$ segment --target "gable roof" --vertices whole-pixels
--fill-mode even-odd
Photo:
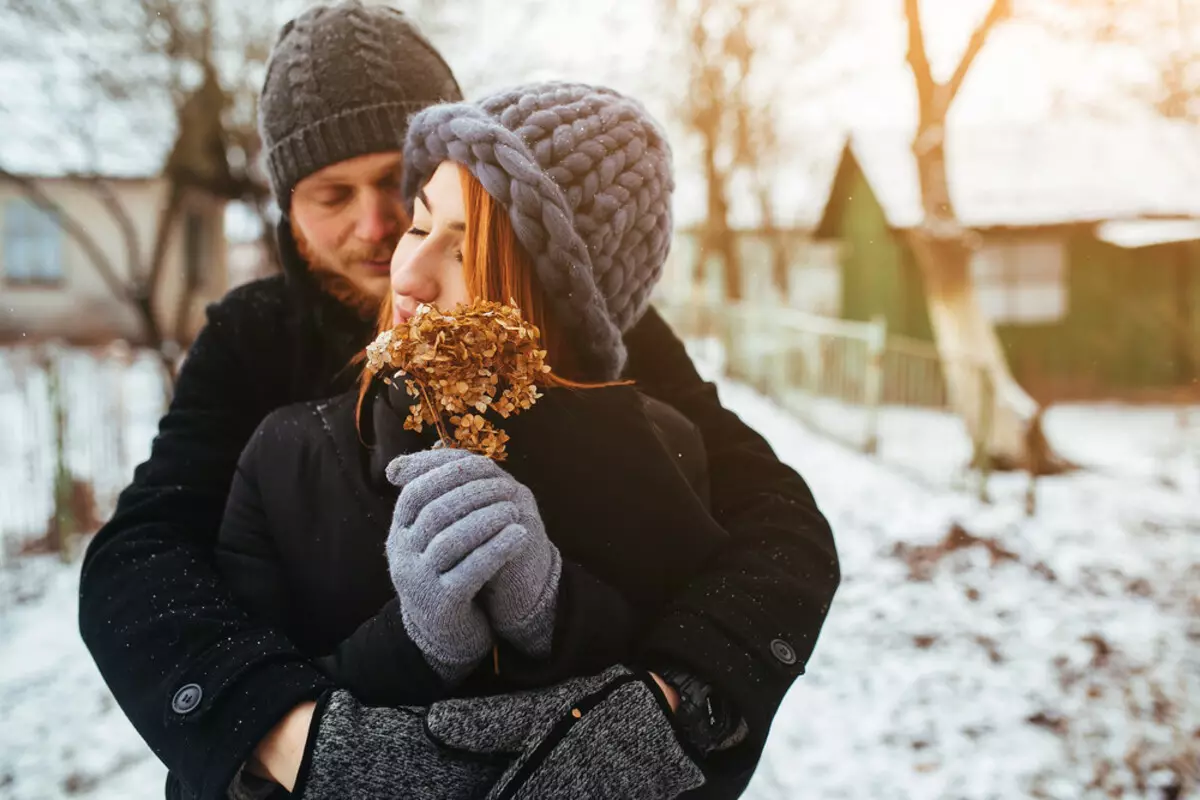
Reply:
[[[1045,123],[1034,126],[950,129],[946,144],[950,189],[960,221],[970,228],[1033,227],[1143,219],[1200,219],[1200,129],[1187,123],[1157,119],[1118,123],[1084,120]],[[856,132],[849,137],[842,150],[839,176],[848,165],[856,165],[865,177],[891,228],[915,228],[923,219],[915,159],[910,148],[911,135],[900,130]],[[841,202],[832,194],[845,190],[837,180],[824,205],[820,228],[822,235],[831,235],[832,215]]]

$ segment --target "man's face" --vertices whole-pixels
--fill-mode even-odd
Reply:
[[[402,160],[399,151],[358,157],[331,165],[307,177],[297,184],[292,196],[290,213],[300,251],[315,273],[325,273],[337,283],[347,282],[363,300],[378,305],[389,289],[391,257],[409,221],[404,209],[400,191]]]

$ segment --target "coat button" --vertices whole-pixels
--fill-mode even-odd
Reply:
[[[192,711],[199,705],[203,695],[202,689],[199,685],[192,683],[181,687],[175,694],[172,701],[172,710],[176,713],[182,715],[188,714]]]
[[[794,665],[797,661],[797,656],[793,647],[785,641],[781,639],[776,639],[771,642],[770,647],[772,653],[778,661],[786,665]]]

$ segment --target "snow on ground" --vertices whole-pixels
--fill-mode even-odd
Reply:
[[[78,563],[64,564],[51,555],[18,559],[5,566],[0,579],[0,721],[0,797],[9,800],[46,800],[69,797],[91,800],[130,800],[162,797],[166,771],[149,750],[113,701],[76,630]]]
[[[726,385],[722,398],[769,438],[783,458],[806,476],[837,537],[844,579],[806,677],[798,682],[778,715],[765,758],[749,798],[952,798],[1081,797],[1097,778],[1096,796],[1118,785],[1131,797],[1158,797],[1154,782],[1169,782],[1168,770],[1151,770],[1152,763],[1189,751],[1197,759],[1200,730],[1200,509],[1194,495],[1090,471],[1040,482],[1040,513],[1030,520],[1022,512],[1023,478],[993,477],[994,505],[981,505],[968,494],[936,489],[809,433],[773,405],[743,388]],[[955,526],[985,542],[952,552],[936,547]],[[1124,760],[1141,747],[1148,753],[1130,760],[1146,771],[1143,789]]]
[[[1102,467],[1040,482],[1038,516],[1023,515],[1024,478],[995,475],[987,506],[950,483],[929,480],[962,442],[945,422],[916,411],[902,452],[916,471],[900,470],[886,461],[872,460],[821,436],[745,387],[722,383],[722,397],[806,477],[833,526],[842,560],[843,582],[809,669],[780,709],[762,766],[746,796],[755,800],[786,798],[1071,798],[1091,796],[1169,797],[1161,787],[1173,781],[1170,758],[1196,758],[1200,731],[1200,508],[1195,494],[1159,481],[1162,449],[1171,447],[1169,418],[1121,407],[1071,409],[1054,425],[1068,455]],[[21,800],[52,797],[133,798],[161,796],[163,772],[109,697],[76,632],[77,565],[39,557],[15,559],[0,570],[0,767],[0,797]]]
[[[1046,435],[1058,453],[1079,466],[1132,480],[1156,483],[1200,495],[1200,407],[1073,403],[1050,406],[1045,418]],[[961,419],[944,411],[909,407],[882,406],[877,414],[878,460],[938,485],[962,487],[966,480],[964,466],[971,461],[972,444]],[[794,391],[781,402],[813,427],[855,448],[866,440],[868,422],[866,408],[828,398],[816,398]]]

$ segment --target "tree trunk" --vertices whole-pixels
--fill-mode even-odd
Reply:
[[[778,292],[781,304],[788,305],[790,298],[788,241],[785,233],[776,226],[773,206],[768,185],[762,185],[759,190],[758,195],[763,232],[770,251],[772,284]]]
[[[1030,425],[1034,424],[1038,405],[1014,380],[993,324],[983,313],[972,287],[970,272],[971,253],[964,231],[957,221],[948,188],[944,148],[940,126],[930,126],[919,132],[913,148],[917,161],[925,219],[924,224],[910,233],[909,239],[923,277],[930,319],[944,367],[946,385],[952,407],[963,420],[972,439],[993,468],[1011,469],[1034,464],[1026,450]]]
[[[728,204],[726,196],[726,176],[722,174],[716,162],[716,142],[714,137],[707,137],[704,154],[707,195],[707,216],[705,227],[706,250],[719,256],[723,267],[723,282],[726,300],[737,301],[742,298],[741,267],[735,240],[728,221]]]

